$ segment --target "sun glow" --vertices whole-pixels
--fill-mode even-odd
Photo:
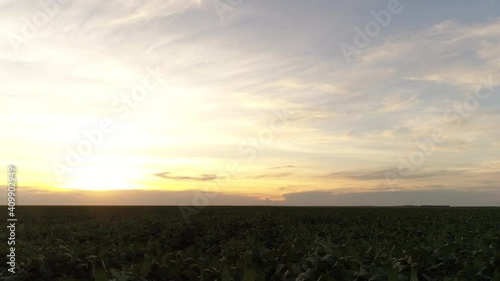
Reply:
[[[134,172],[114,169],[101,169],[93,167],[91,168],[82,169],[74,173],[62,187],[69,189],[101,191],[114,190],[121,190],[140,189],[140,186],[135,181]]]

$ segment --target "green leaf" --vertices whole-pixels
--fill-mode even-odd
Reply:
[[[255,281],[256,279],[256,274],[255,269],[251,268],[253,269],[246,269],[242,278],[242,281]]]
[[[221,281],[231,281],[231,275],[229,270],[226,266],[222,271],[221,276]]]
[[[413,268],[412,267],[411,272],[410,281],[419,281],[417,274],[418,270],[419,269]]]
[[[393,268],[391,268],[385,273],[387,273],[389,281],[399,281],[399,275],[397,270]]]
[[[95,268],[94,271],[93,276],[95,281],[108,281],[107,275],[104,269],[100,268]]]
[[[195,274],[197,273],[191,270],[185,270],[181,272],[183,273],[182,274],[187,277],[191,280],[195,280],[199,279],[197,274]]]
[[[361,268],[357,275],[362,278],[367,279],[370,275],[370,274],[366,269],[362,268],[362,270]]]
[[[139,276],[145,278],[148,276],[151,269],[152,261],[149,257],[150,256],[145,255],[145,259],[141,266]]]
[[[498,268],[495,272],[493,277],[493,281],[500,281],[500,271]]]
[[[113,278],[117,279],[119,281],[125,281],[125,279],[122,275],[122,274],[119,270],[112,268],[111,267],[110,272]]]
[[[376,274],[372,276],[369,280],[370,281],[387,281],[389,280],[387,275],[382,273],[378,273],[380,274]]]

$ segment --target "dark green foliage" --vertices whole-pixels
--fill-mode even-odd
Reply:
[[[500,280],[500,208],[299,208],[277,207],[210,207],[190,217],[190,224],[186,224],[177,207],[19,207],[16,251],[19,273],[12,280],[215,280],[227,281],[234,280],[325,280],[421,281],[462,280]],[[9,276],[5,262],[0,263],[0,276]],[[1,238],[0,247],[7,250],[6,237]]]

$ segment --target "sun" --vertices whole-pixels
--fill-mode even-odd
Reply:
[[[76,170],[61,187],[68,189],[100,191],[138,189],[140,188],[136,182],[136,178],[133,171],[129,171],[118,169],[98,167],[93,167],[89,168],[84,168]]]

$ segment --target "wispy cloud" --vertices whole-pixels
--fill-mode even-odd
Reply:
[[[384,174],[388,171],[387,167],[386,169],[364,170],[345,171],[335,172],[330,173],[325,175],[319,176],[320,178],[333,179],[345,178],[349,179],[360,180],[382,180],[386,179],[386,175]],[[445,169],[441,170],[426,170],[415,172],[405,178],[410,179],[431,178],[438,177],[449,176],[464,175],[469,170],[463,169],[458,169],[454,170],[450,169]]]
[[[168,172],[164,172],[160,173],[154,174],[155,176],[160,177],[165,179],[183,181],[212,181],[217,179],[217,176],[214,174],[205,174],[198,176],[192,177],[194,176],[173,176],[169,175],[172,173]]]
[[[398,94],[396,95],[395,95],[384,97],[383,102],[385,112],[386,111],[395,111],[406,110],[413,104],[417,101],[417,96],[415,95],[412,96],[404,99]]]
[[[279,178],[288,177],[294,174],[295,173],[289,172],[285,172],[281,173],[269,173],[252,176],[250,177],[253,179],[263,179],[265,178],[270,179],[274,179]]]
[[[295,168],[295,166],[293,165],[287,165],[285,166],[276,166],[266,168],[268,169],[284,169],[291,168]]]

